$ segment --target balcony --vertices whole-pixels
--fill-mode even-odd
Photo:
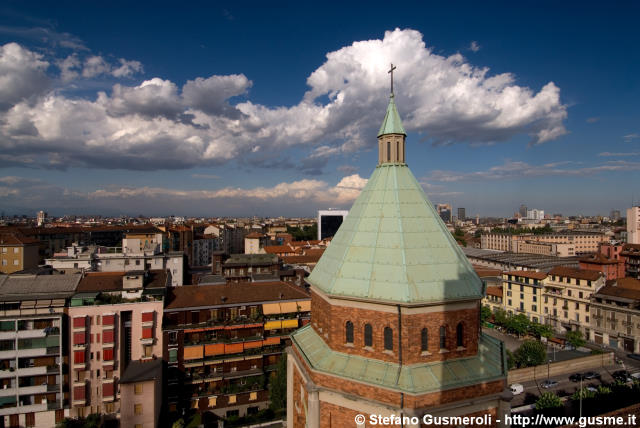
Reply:
[[[0,389],[0,397],[16,396],[16,390],[15,386],[6,386],[6,388],[4,388]]]
[[[48,389],[48,385],[44,384],[43,385],[25,386],[23,386],[19,387],[19,392],[22,396],[22,394],[28,395],[26,394],[37,394],[46,393]]]

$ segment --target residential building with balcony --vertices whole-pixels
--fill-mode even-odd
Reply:
[[[92,413],[102,413],[108,419],[120,419],[121,426],[134,426],[126,415],[140,416],[127,407],[133,404],[122,400],[120,381],[127,376],[130,365],[134,362],[152,362],[162,356],[162,336],[161,332],[164,296],[170,280],[166,271],[92,273],[86,274],[80,282],[68,310],[69,322],[68,335],[70,339],[70,366],[71,385],[70,412],[73,417],[85,417]]]
[[[590,301],[592,294],[599,290],[605,283],[606,279],[603,273],[590,270],[584,270],[565,267],[555,267],[549,271],[544,286],[544,296],[543,311],[545,322],[559,332],[573,331],[577,330],[582,332],[586,338],[590,336]]]
[[[69,415],[68,408],[68,374],[65,368],[68,352],[63,334],[67,324],[64,312],[66,303],[75,292],[81,277],[77,275],[0,275],[0,426],[52,427]]]
[[[589,339],[599,345],[620,349],[633,353],[640,353],[640,280],[633,278],[619,278],[614,281],[607,281],[606,285],[592,295],[590,309],[590,334]]]
[[[303,288],[278,281],[274,282],[238,283],[182,287],[169,290],[164,311],[163,341],[165,345],[164,358],[168,365],[165,398],[169,412],[181,414],[182,410],[194,409],[203,415],[209,412],[221,418],[251,414],[269,406],[268,379],[286,346],[290,343],[289,333],[309,322],[310,296]]]
[[[222,263],[222,275],[230,282],[246,282],[251,281],[254,276],[259,275],[276,275],[280,269],[281,264],[277,256],[272,254],[234,254]]]
[[[529,271],[508,271],[502,273],[503,283],[502,287],[503,291],[503,299],[504,309],[511,314],[522,314],[526,315],[528,319],[534,322],[542,322],[542,306],[541,301],[547,274],[543,272]]]
[[[625,244],[620,255],[624,260],[625,266],[625,276],[633,278],[640,279],[640,244]]]

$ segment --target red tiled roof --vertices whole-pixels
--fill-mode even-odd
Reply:
[[[620,263],[620,261],[614,260],[607,257],[600,253],[595,253],[597,254],[579,259],[579,262],[598,264],[616,264]]]
[[[593,281],[597,280],[603,275],[601,272],[589,270],[578,269],[567,267],[562,266],[558,266],[551,269],[548,273],[550,275],[554,275],[564,277],[568,277],[578,279],[592,280]]]
[[[548,276],[547,273],[528,270],[529,271],[522,270],[518,270],[516,271],[511,271],[503,272],[503,274],[507,275],[511,275],[540,280],[544,279]]]
[[[473,268],[480,278],[481,277],[500,276],[502,273],[502,271],[498,269],[494,269],[483,267],[484,266],[473,265]]]
[[[16,246],[23,245],[38,244],[40,241],[36,239],[27,237],[20,234],[14,233],[4,233],[0,235],[0,245],[11,245]]]
[[[496,286],[491,286],[487,287],[487,295],[498,296],[496,297],[501,297],[503,296],[503,292],[502,287]]]
[[[168,292],[166,310],[176,309],[174,310],[196,307],[226,305],[293,300],[303,300],[310,299],[310,295],[301,288],[281,281],[259,283],[240,283],[220,285],[186,286],[171,288]]]
[[[245,236],[245,238],[253,239],[257,239],[265,237],[266,236],[262,233],[257,232],[253,232]]]
[[[317,263],[322,255],[297,255],[295,256],[283,256],[282,258],[284,263],[289,264],[298,264]]]

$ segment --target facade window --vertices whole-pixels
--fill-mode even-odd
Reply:
[[[387,350],[393,350],[393,330],[389,327],[385,327],[384,330],[384,349]]]
[[[136,383],[134,386],[134,391],[135,395],[139,395],[143,393],[143,384],[139,383]]]
[[[425,352],[428,351],[428,330],[427,328],[423,328],[421,331],[421,351]]]
[[[508,299],[508,305],[511,306],[512,306],[512,300],[510,299]]]
[[[445,326],[441,326],[439,332],[439,340],[440,348],[442,349],[446,349],[446,328]]]
[[[170,349],[169,352],[169,362],[177,362],[178,358],[178,349]]]
[[[372,347],[372,327],[369,323],[364,326],[364,345],[367,347]]]
[[[142,415],[143,413],[143,405],[141,404],[134,404],[134,414],[137,415]]]
[[[523,292],[524,292],[524,286],[522,285],[520,285],[520,291]]]
[[[237,396],[235,395],[230,395],[228,398],[228,404],[235,404],[237,400]]]
[[[464,345],[464,337],[463,339],[464,328],[462,322],[459,322],[456,328],[457,346],[458,347],[463,347]]]
[[[537,305],[532,305],[532,310],[533,312],[537,312]]]
[[[533,302],[537,302],[537,296],[533,295],[535,296],[532,296],[532,300]]]
[[[354,341],[354,327],[352,322],[347,320],[345,328],[346,343],[348,343],[352,344]]]
[[[391,151],[390,146],[390,142],[387,142],[387,162],[390,162],[391,158],[390,160],[390,153]]]

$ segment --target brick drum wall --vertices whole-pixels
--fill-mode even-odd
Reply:
[[[308,400],[308,394],[306,390],[306,386],[302,382],[302,377],[299,372],[297,368],[294,368],[293,379],[293,427],[296,428],[304,428],[306,423],[305,407]],[[303,395],[304,404],[301,400],[301,396],[300,392],[301,384],[304,392]]]
[[[305,370],[316,385],[339,391],[394,406],[400,406],[400,393],[350,380],[310,371],[306,363],[301,357],[298,350],[294,347],[295,351]],[[404,408],[419,408],[428,406],[432,407],[493,394],[500,394],[506,385],[502,379],[497,381],[460,388],[434,392],[416,396],[404,394]],[[299,395],[299,383],[294,376],[294,401]]]
[[[385,312],[340,306],[332,306],[312,291],[311,296],[312,304],[312,326],[331,348],[339,352],[353,354],[389,362],[398,362],[398,314],[391,312]],[[402,314],[402,332],[403,364],[412,364],[439,361],[448,359],[472,356],[477,353],[478,324],[479,304],[476,308],[442,312],[410,315]],[[384,351],[384,327],[390,327],[393,331],[394,350]],[[364,327],[368,322],[373,328],[373,345],[371,349],[364,347]],[[447,352],[441,354],[439,346],[439,328],[444,325],[447,330]],[[345,327],[348,320],[354,323],[354,345],[346,344],[346,336]],[[461,321],[463,325],[464,349],[458,349],[456,345],[456,327]],[[421,330],[427,327],[429,348],[424,355],[421,350]]]

